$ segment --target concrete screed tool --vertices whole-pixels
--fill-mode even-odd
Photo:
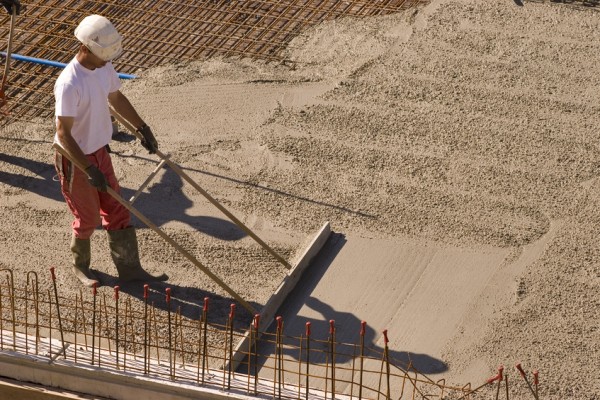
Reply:
[[[313,257],[317,254],[331,233],[328,221],[323,225],[293,267],[251,230],[209,194],[185,173],[177,164],[170,160],[169,156],[157,150],[155,154],[162,160],[158,165],[135,193],[128,202],[108,186],[107,192],[146,225],[154,231],[186,258],[206,274],[245,308],[251,315],[259,316],[260,324],[259,330],[264,332],[274,320],[275,313],[282,304],[285,298],[292,290],[297,283]],[[173,171],[190,184],[232,221],[252,238],[289,271],[278,287],[265,304],[260,312],[258,311],[204,265],[195,257],[181,246],[133,206],[134,201],[157,174],[164,165],[168,165]],[[248,346],[248,341],[253,341],[259,339],[248,332],[237,346],[232,362],[237,365],[243,357],[243,353],[237,351]],[[139,140],[143,139],[140,133],[127,121],[112,108],[110,113]],[[77,163],[71,155],[63,148],[56,143],[52,146],[62,155],[73,162],[75,166],[85,172],[85,168]]]

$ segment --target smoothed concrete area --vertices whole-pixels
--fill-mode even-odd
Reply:
[[[442,350],[459,332],[473,305],[485,290],[494,275],[510,253],[507,249],[480,246],[476,249],[405,239],[376,240],[351,234],[345,235],[337,233],[332,236],[280,310],[285,326],[285,335],[298,336],[305,334],[305,322],[311,321],[313,338],[327,341],[331,320],[335,320],[336,342],[359,344],[360,321],[366,321],[365,346],[375,353],[383,351],[384,345],[382,331],[388,329],[390,356],[400,367],[410,360],[419,371],[426,374],[444,373],[448,368],[443,359]],[[351,365],[352,357],[338,356],[336,362]],[[321,359],[313,354],[311,361],[327,363],[323,352]],[[267,367],[264,374],[272,374]],[[263,354],[268,350],[264,349],[258,352]],[[287,357],[298,357],[289,353]]]

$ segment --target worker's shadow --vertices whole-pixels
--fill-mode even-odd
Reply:
[[[335,358],[337,363],[344,363],[350,361],[360,354],[360,343],[361,321],[352,313],[337,311],[327,304],[314,297],[309,297],[304,305],[321,314],[322,319],[311,319],[311,330],[314,337],[320,339],[311,344],[311,348],[316,351],[311,356],[311,363],[326,364],[329,350],[330,328],[330,320],[334,321],[335,332],[336,352]],[[441,361],[426,354],[413,353],[388,349],[389,360],[396,366],[407,369],[410,365],[422,373],[440,373],[447,370],[447,366]],[[384,348],[376,343],[382,342],[382,332],[377,332],[367,324],[365,324],[364,335],[364,355],[377,359],[382,359]],[[290,356],[298,357],[298,351],[289,351]],[[393,335],[394,331],[388,334]]]
[[[283,354],[287,357],[299,359],[300,336],[306,337],[306,322],[311,322],[311,353],[310,360],[311,364],[320,364],[325,365],[328,361],[330,329],[330,321],[334,320],[336,346],[335,353],[336,363],[343,363],[351,361],[360,354],[360,345],[361,319],[352,313],[334,309],[330,305],[311,295],[331,264],[346,242],[343,234],[333,233],[320,254],[311,264],[311,268],[306,271],[298,285],[286,299],[284,306],[280,311],[283,318],[284,348]],[[409,364],[421,373],[439,373],[447,370],[447,365],[440,360],[428,355],[388,349],[389,359],[395,365],[402,368],[407,368]],[[364,333],[364,355],[381,360],[385,349],[377,343],[382,343],[382,332],[376,331],[367,324]],[[267,334],[260,340],[258,345],[260,354],[275,354],[275,341],[273,337],[276,324],[271,324]],[[304,307],[309,308],[317,313],[321,318],[303,319],[298,317]],[[344,288],[335,288],[335,290],[344,290]],[[395,332],[389,332],[390,337]],[[306,340],[302,346],[306,347]]]
[[[208,216],[196,216],[190,215],[185,211],[192,208],[194,204],[185,194],[183,190],[184,184],[182,178],[169,167],[164,167],[164,173],[159,182],[148,186],[147,191],[142,192],[132,205],[153,223],[158,226],[174,221],[185,223],[196,230],[219,239],[231,241],[239,240],[246,236],[245,232],[230,220]],[[135,190],[121,188],[123,198],[129,199],[135,194]],[[143,222],[137,221],[136,226],[144,226]],[[133,216],[134,220],[138,219]]]
[[[58,201],[63,201],[63,197],[60,190],[60,185],[53,181],[53,177],[56,173],[54,165],[12,155],[0,153],[0,161],[14,165],[30,171],[36,175],[35,177],[7,172],[6,173],[5,168],[0,167],[0,182],[18,188],[31,192],[43,197]]]
[[[231,304],[236,304],[234,318],[234,329],[241,331],[251,324],[252,314],[247,311],[232,298],[220,296],[213,292],[209,292],[196,287],[173,285],[168,282],[155,282],[149,283],[148,296],[144,297],[144,282],[119,283],[117,276],[112,276],[100,271],[93,270],[104,286],[109,287],[119,286],[120,292],[125,293],[143,302],[147,302],[150,308],[166,311],[170,310],[173,315],[178,314],[187,319],[198,322],[201,318],[204,306],[204,299],[208,297],[208,305],[207,320],[209,324],[226,325],[231,308]],[[253,308],[260,310],[262,305],[252,302],[248,302]],[[170,288],[171,295],[169,304],[166,298],[166,288]]]

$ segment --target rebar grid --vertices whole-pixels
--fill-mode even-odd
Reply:
[[[434,381],[417,370],[410,362],[406,364],[389,356],[385,331],[386,344],[383,350],[364,347],[363,339],[357,344],[336,342],[333,324],[327,339],[314,339],[308,330],[306,336],[294,337],[283,334],[283,322],[278,319],[276,332],[262,332],[258,341],[251,340],[248,348],[242,351],[245,357],[237,372],[231,370],[232,348],[245,334],[236,321],[234,303],[225,324],[209,323],[209,301],[205,299],[197,320],[184,317],[179,308],[173,309],[170,300],[170,288],[166,292],[163,304],[149,303],[145,284],[143,301],[121,296],[118,287],[100,294],[95,290],[81,290],[72,298],[63,297],[58,294],[53,268],[53,288],[39,288],[36,272],[29,272],[21,288],[15,285],[12,270],[4,269],[0,271],[0,352],[13,352],[46,358],[52,362],[57,359],[83,366],[91,365],[108,370],[131,373],[224,390],[242,391],[251,396],[269,395],[279,399],[331,399],[341,396],[364,399],[428,399],[467,398],[481,390],[486,384],[472,390],[470,385],[459,387],[446,384],[444,380]],[[259,336],[256,319],[247,331],[255,338]],[[501,373],[499,378],[490,379],[486,385],[502,379]],[[274,349],[259,353],[259,348]]]
[[[124,38],[124,54],[113,63],[118,71],[127,73],[171,62],[205,59],[212,57],[246,57],[273,62],[284,61],[282,51],[294,37],[308,27],[323,21],[347,16],[358,17],[385,15],[424,3],[430,0],[236,0],[136,0],[126,1],[33,0],[23,1],[27,8],[17,19],[12,53],[45,60],[68,63],[76,53],[77,42],[72,33],[82,17],[94,13],[104,15],[112,21]],[[52,86],[61,69],[44,65],[13,60],[7,91],[9,117],[0,120],[0,126],[16,120],[29,120],[35,117],[47,118],[52,116],[54,103]],[[0,16],[0,43],[4,43],[8,35],[8,15]]]

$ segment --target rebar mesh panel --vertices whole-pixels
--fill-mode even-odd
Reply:
[[[92,14],[101,14],[110,19],[124,38],[124,53],[114,63],[116,71],[133,74],[138,70],[176,61],[207,59],[214,56],[231,57],[247,57],[269,61],[282,61],[282,51],[292,38],[308,27],[323,21],[348,16],[360,17],[390,14],[430,0],[202,0],[113,0],[107,1],[85,0],[36,0],[27,2],[21,1],[27,7],[17,19],[13,41],[13,53],[67,64],[77,51],[78,44],[72,33],[82,17]],[[52,93],[53,83],[60,72],[59,68],[13,60],[7,90],[9,117],[2,117],[1,126],[13,120],[29,120],[35,117],[49,118],[53,113],[54,100]],[[0,21],[0,43],[4,46],[8,42],[9,16],[3,12]]]

